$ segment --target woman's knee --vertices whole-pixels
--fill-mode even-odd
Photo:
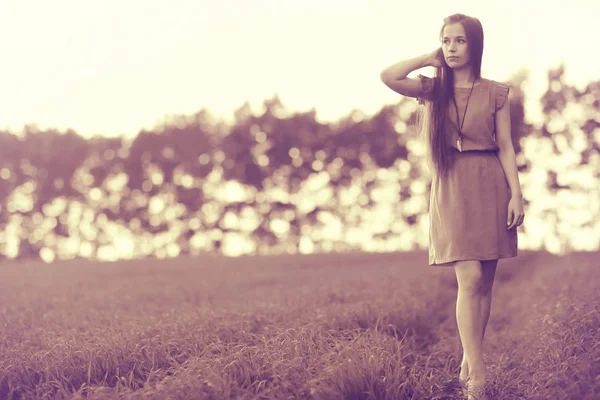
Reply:
[[[485,279],[482,268],[481,262],[477,260],[466,260],[464,261],[459,261],[455,262],[454,266],[458,282],[459,290],[471,294],[483,294],[485,287]]]

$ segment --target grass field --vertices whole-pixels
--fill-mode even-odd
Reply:
[[[49,264],[20,262],[0,265],[0,398],[181,399],[456,399],[449,381],[457,376],[462,355],[455,317],[456,279],[452,268],[427,266],[427,253],[354,254],[223,258],[218,256],[184,257],[168,260],[141,260],[106,264],[78,261]],[[518,258],[499,261],[494,288],[492,309],[484,345],[491,399],[600,399],[600,253],[575,253],[559,257],[547,253],[521,251]]]

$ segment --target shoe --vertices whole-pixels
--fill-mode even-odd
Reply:
[[[487,400],[487,398],[485,394],[485,385],[479,386],[474,386],[473,381],[468,378],[466,384],[466,396],[468,400]]]

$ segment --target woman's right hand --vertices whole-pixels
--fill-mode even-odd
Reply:
[[[445,63],[443,53],[441,47],[440,47],[429,54],[429,61],[428,63],[429,65],[437,68],[441,68],[444,64]]]

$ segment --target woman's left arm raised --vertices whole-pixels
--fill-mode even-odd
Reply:
[[[504,104],[495,112],[496,142],[499,146],[498,157],[504,170],[511,192],[511,197],[508,207],[508,212],[507,229],[512,229],[522,224],[524,217],[522,192],[520,186],[516,161],[516,157],[511,137],[510,101],[504,101]]]

